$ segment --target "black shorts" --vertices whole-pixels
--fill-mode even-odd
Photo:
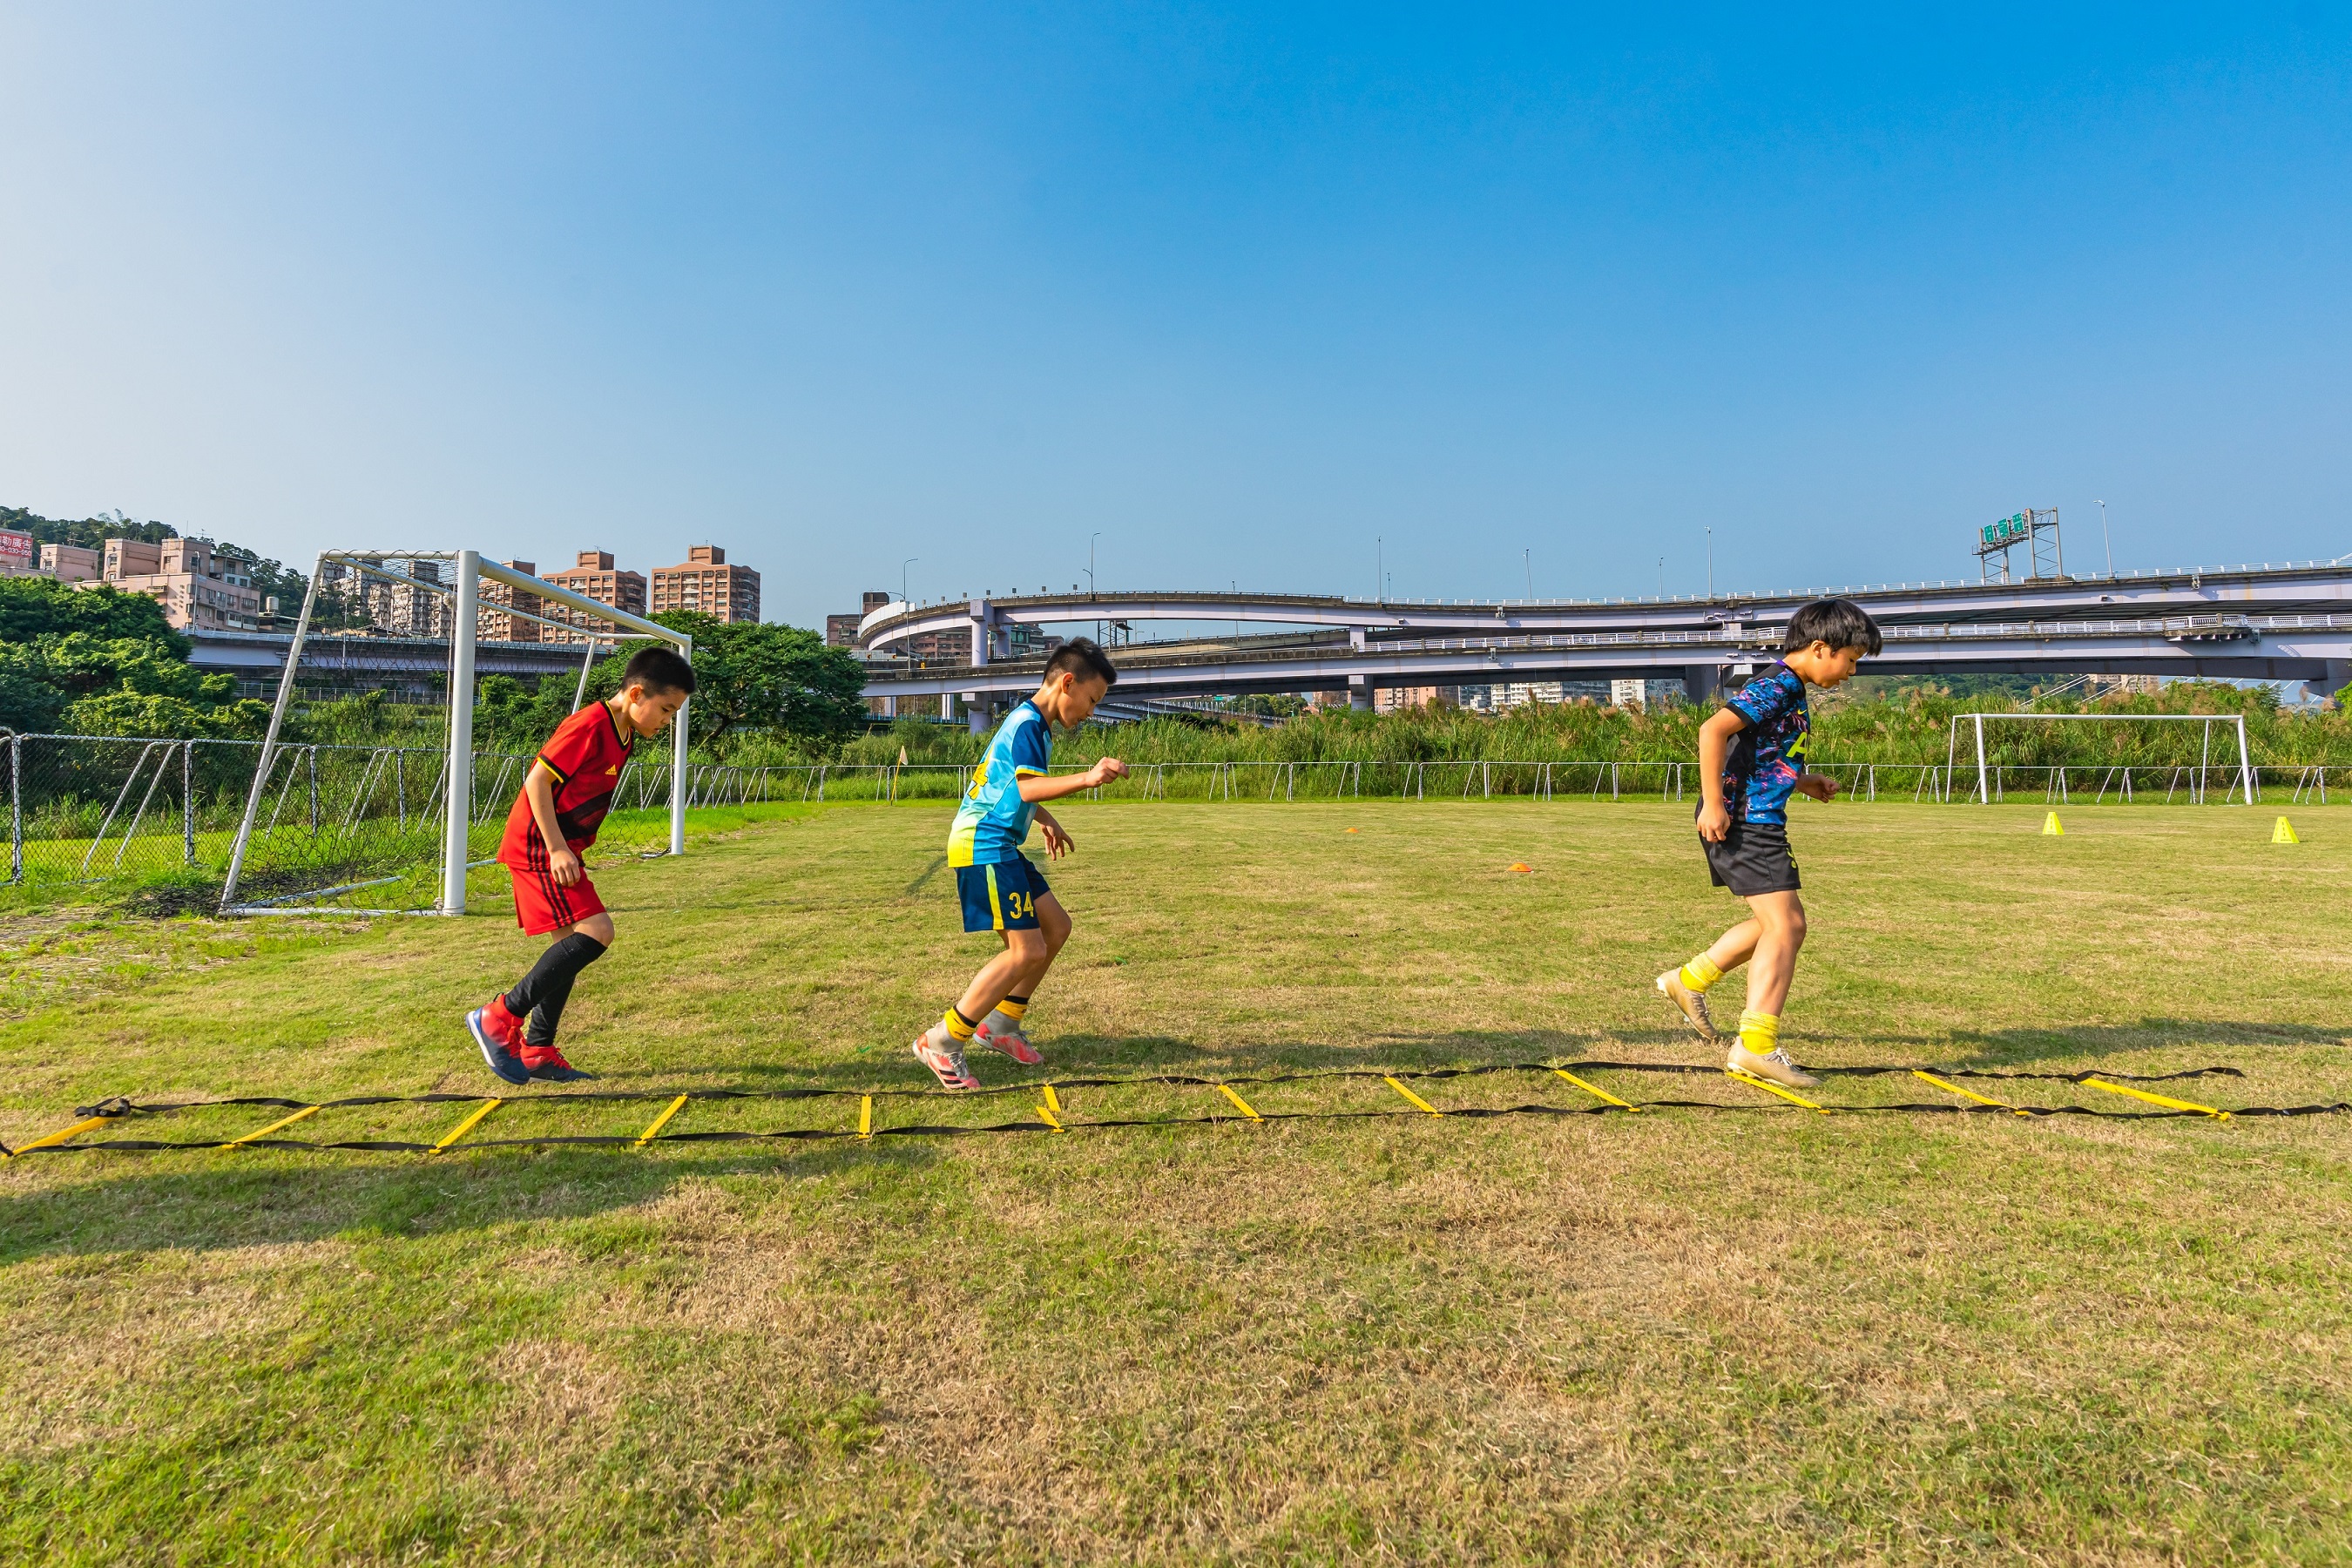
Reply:
[[[1721,843],[1700,840],[1710,868],[1712,885],[1725,888],[1742,898],[1759,894],[1799,890],[1801,886],[1797,866],[1789,846],[1785,825],[1777,823],[1755,823],[1735,820]]]

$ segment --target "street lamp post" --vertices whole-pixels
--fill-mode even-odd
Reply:
[[[2108,531],[2106,504],[2102,499],[2095,502],[2101,508],[2103,543],[2105,548],[2107,574],[2111,579],[2114,575],[2111,536]]]
[[[1096,562],[1096,542],[1099,538],[1101,531],[1097,531],[1089,536],[1089,563],[1087,569],[1088,591],[1090,598],[1096,595],[1095,565]]]
[[[1706,541],[1707,592],[1709,601],[1714,600],[1712,556],[1712,530],[1710,525],[1706,531]]]
[[[919,562],[920,558],[908,558],[902,564],[902,586],[901,604],[908,603],[908,577],[907,571],[910,565]]]

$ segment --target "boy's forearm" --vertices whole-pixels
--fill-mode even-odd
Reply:
[[[543,771],[535,766],[524,784],[525,796],[530,802],[534,821],[551,855],[564,851],[568,847],[561,832],[553,805],[553,786]]]
[[[1727,738],[1709,725],[1701,729],[1698,746],[1702,802],[1708,805],[1720,805],[1723,802],[1722,779],[1728,746]]]
[[[1050,777],[1044,775],[1031,775],[1019,780],[1016,787],[1024,803],[1034,805],[1067,796],[1093,787],[1085,773]]]

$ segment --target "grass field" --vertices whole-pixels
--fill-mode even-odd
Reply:
[[[1392,1117],[947,1139],[388,1155],[274,1152],[29,1156],[0,1168],[0,1555],[46,1563],[1692,1561],[2332,1562],[2352,1560],[2351,1116],[2263,1121],[1812,1115],[1717,1078],[1605,1080],[1626,1098],[1703,1097],[1744,1110],[1464,1121],[1413,1112],[1375,1079],[1258,1090],[1258,1109],[1403,1110]],[[1737,907],[1706,887],[1683,806],[1502,804],[1069,805],[1080,854],[1051,873],[1079,929],[1032,1017],[1055,1076],[1600,1058],[1709,1061],[1662,1013],[1648,980],[1707,942]],[[1809,810],[1795,826],[1814,923],[1783,1037],[1802,1059],[2147,1072],[2225,1062],[2246,1073],[2179,1091],[2224,1106],[2352,1100],[2352,977],[2339,911],[2352,836],[2315,816],[2300,847],[2271,847],[2268,811],[2078,810],[2052,839],[2033,809],[1885,805]],[[486,875],[468,921],[140,922],[31,904],[0,913],[0,1138],[17,1144],[99,1098],[491,1090],[457,1019],[530,958]],[[905,1041],[954,995],[987,944],[959,933],[938,807],[788,810],[604,878],[622,937],[572,1004],[567,1044],[611,1086],[919,1087]],[[854,1099],[694,1105],[675,1128],[854,1124]],[[1129,1088],[1065,1094],[1068,1120],[1229,1110],[1213,1090]],[[646,1106],[502,1108],[480,1133],[637,1131]],[[461,1107],[327,1111],[297,1131],[322,1138],[438,1136]],[[1559,1079],[1501,1076],[1422,1084],[1438,1107],[1591,1101]],[[1030,1100],[879,1102],[897,1122],[1013,1120]],[[276,1114],[247,1109],[148,1121],[143,1135],[236,1137]],[[1914,1080],[1832,1079],[1832,1104],[1941,1098]],[[2004,1085],[2021,1102],[2130,1107],[2084,1088]]]

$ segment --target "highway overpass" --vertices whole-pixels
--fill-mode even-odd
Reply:
[[[1203,593],[1051,594],[880,607],[860,623],[858,645],[875,656],[866,694],[888,699],[944,696],[962,700],[974,721],[1034,686],[1043,657],[1011,658],[1013,627],[1115,622],[1228,623],[1290,630],[1132,645],[1118,651],[1121,695],[1164,697],[1274,691],[1345,691],[1362,707],[1378,689],[1633,678],[1678,679],[1696,700],[1770,662],[1790,615],[1805,602],[1833,593],[1856,599],[1879,620],[1888,640],[1871,669],[1886,673],[2144,674],[2299,680],[2330,693],[2352,679],[2352,566],[2309,562],[1996,583],[1906,584],[1697,597],[1601,601],[1375,602],[1334,596]],[[922,633],[951,633],[970,654],[958,663],[889,659],[890,647]]]

